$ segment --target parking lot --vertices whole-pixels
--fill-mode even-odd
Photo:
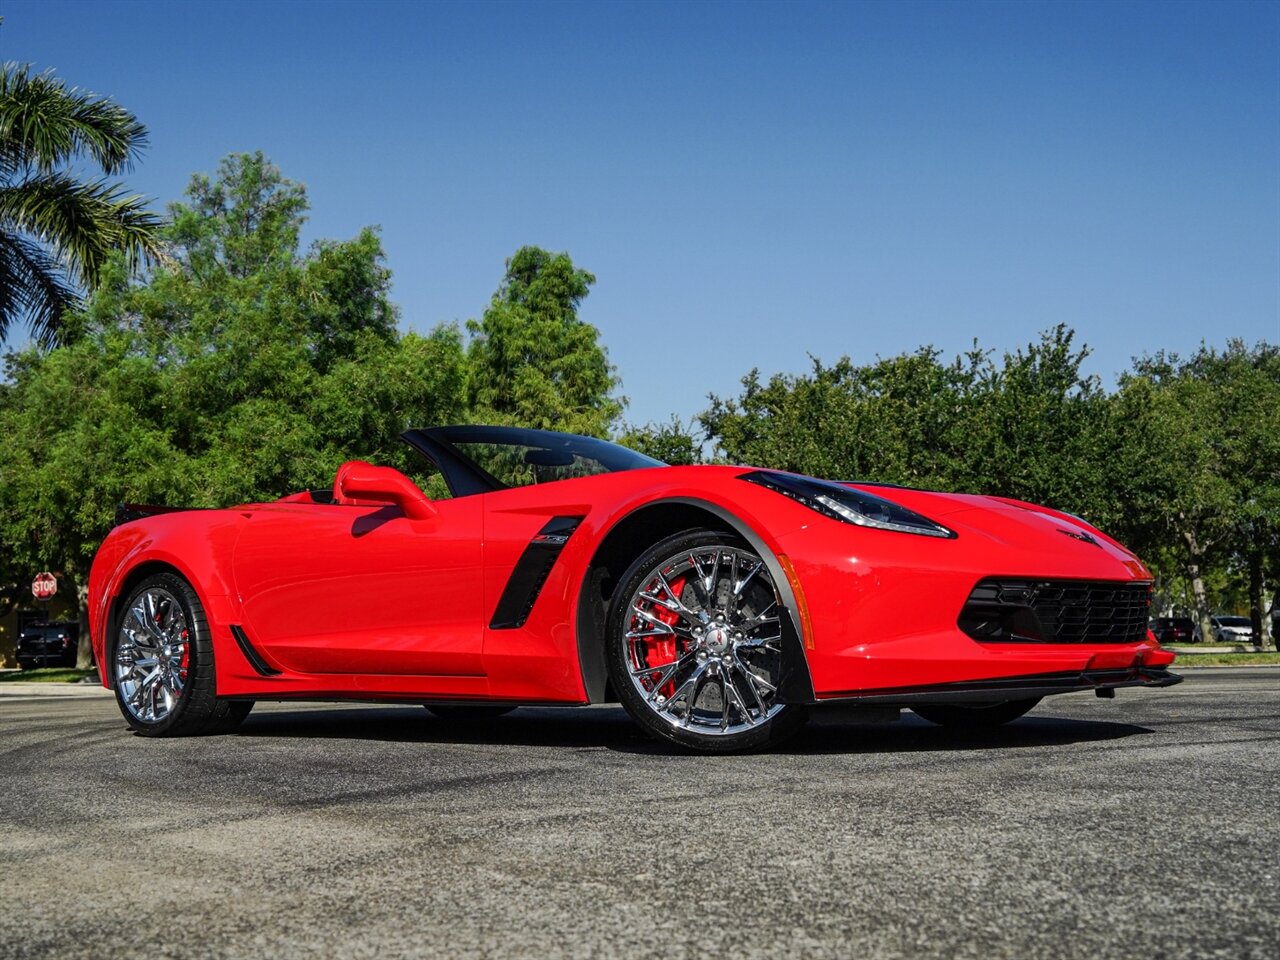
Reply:
[[[618,708],[522,710],[498,721],[462,726],[412,706],[260,705],[236,736],[165,741],[131,737],[109,697],[0,697],[0,952],[7,957],[242,957],[246,956],[601,957],[1275,957],[1280,941],[1280,670],[1204,669],[1167,691],[1122,691],[1112,702],[1082,695],[1053,698],[1007,729],[959,736],[910,717],[899,724],[811,726],[777,754],[714,758],[680,755],[644,738]]]

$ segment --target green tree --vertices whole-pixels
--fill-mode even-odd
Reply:
[[[599,330],[578,318],[578,309],[596,278],[575,266],[567,253],[556,254],[528,245],[518,250],[507,263],[505,277],[480,320],[467,322],[472,337],[468,347],[471,381],[471,402],[475,418],[604,437],[621,412],[625,401],[612,393],[620,382],[599,339]]]
[[[28,65],[6,64],[0,69],[0,338],[17,322],[24,322],[45,346],[67,339],[64,321],[79,305],[79,289],[94,289],[102,282],[112,257],[121,255],[130,268],[158,253],[158,219],[146,210],[144,198],[127,194],[121,184],[105,179],[126,170],[146,143],[146,130],[132,114],[110,100],[68,86],[49,72],[33,74]],[[78,177],[77,164],[90,163],[102,172],[102,178],[87,180]]]
[[[859,367],[846,356],[829,366],[814,358],[810,375],[775,375],[765,384],[755,369],[742,379],[743,391],[739,398],[711,397],[711,406],[698,420],[717,448],[718,455],[733,462],[784,469],[834,479],[875,479],[921,486],[938,486],[947,484],[950,456],[959,441],[951,435],[957,426],[957,415],[976,376],[972,363],[943,365],[936,350],[926,348]]]
[[[776,375],[763,384],[756,370],[745,376],[740,398],[715,398],[699,420],[724,457],[734,462],[785,469],[835,479],[870,479],[922,487],[998,494],[1048,504],[1105,521],[1120,508],[1105,486],[1105,451],[1097,432],[1106,417],[1105,396],[1096,381],[1079,372],[1086,351],[1073,349],[1071,331],[1059,326],[997,364],[978,346],[947,364],[933,347],[859,366],[845,356],[829,367],[815,358],[812,373],[801,376]]]
[[[425,336],[397,334],[381,244],[371,229],[346,242],[321,241],[304,254],[298,247],[298,232],[307,208],[304,193],[259,154],[229,156],[213,178],[195,177],[185,203],[174,204],[165,234],[172,254],[142,282],[129,282],[126,266],[117,260],[75,321],[81,335],[72,344],[50,352],[34,350],[9,357],[9,383],[0,396],[0,430],[11,439],[0,451],[0,553],[14,569],[62,569],[84,597],[89,563],[121,500],[219,507],[329,484],[342,460],[360,457],[406,468],[409,454],[396,437],[411,424],[459,419],[465,410],[466,362],[458,327],[443,326]]]
[[[1208,618],[1223,597],[1223,590],[1210,590],[1211,579],[1243,587],[1258,638],[1270,604],[1264,599],[1280,579],[1276,545],[1280,538],[1280,358],[1280,347],[1263,343],[1252,349],[1232,340],[1223,352],[1204,346],[1186,360],[1162,352],[1136,361],[1133,371],[1122,378],[1116,402],[1116,426],[1111,444],[1115,454],[1115,484],[1125,491],[1129,520],[1125,534],[1144,555],[1154,559],[1164,580],[1185,579],[1191,587],[1191,608],[1208,638]]]
[[[1215,392],[1222,430],[1219,442],[1223,469],[1234,491],[1230,567],[1247,597],[1255,637],[1261,642],[1271,603],[1267,601],[1268,585],[1273,599],[1280,572],[1276,564],[1280,533],[1280,346],[1261,343],[1250,349],[1240,340],[1231,340],[1222,352],[1202,347],[1190,360],[1191,374],[1207,381]]]
[[[681,465],[698,464],[703,462],[700,437],[696,436],[693,424],[686,425],[679,417],[673,415],[668,422],[660,424],[628,425],[618,438],[617,442],[641,453],[671,465]]]
[[[1009,496],[1069,511],[1083,517],[1110,532],[1125,512],[1124,500],[1112,485],[1108,466],[1111,457],[1106,429],[1110,415],[1109,398],[1096,378],[1084,375],[1080,369],[1089,352],[1087,347],[1075,348],[1073,331],[1060,324],[1041,334],[1039,340],[1004,356],[999,366],[989,360],[979,368],[976,384],[960,410],[959,444],[952,465],[952,488]]]

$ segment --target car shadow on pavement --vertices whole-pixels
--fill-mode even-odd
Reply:
[[[942,752],[1010,749],[1055,746],[1116,740],[1155,732],[1149,728],[1130,723],[1045,716],[1024,717],[1005,725],[989,729],[962,730],[942,728],[904,711],[900,721],[893,723],[811,723],[779,748],[781,752],[801,754],[861,753]]]
[[[272,709],[255,711],[234,736],[246,738],[313,738],[394,742],[605,749],[624,753],[678,755],[688,752],[646,736],[620,708],[523,708],[497,719],[467,720],[438,718],[417,707],[361,707],[337,706],[327,709]],[[1149,728],[1130,723],[1032,715],[991,730],[958,731],[934,726],[906,711],[897,723],[847,723],[816,720],[771,752],[786,754],[842,754],[969,751],[1054,746],[1115,740],[1154,732]]]
[[[566,747],[571,748],[615,748],[629,740],[642,747],[648,740],[620,708],[521,708],[506,716],[490,719],[439,718],[416,706],[363,706],[335,705],[326,709],[283,709],[255,710],[233,736],[242,738],[279,737],[381,741],[388,742]],[[652,741],[656,753],[663,750],[662,745]]]

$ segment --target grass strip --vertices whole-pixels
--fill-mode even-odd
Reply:
[[[1236,665],[1241,666],[1264,665],[1280,665],[1280,652],[1252,653],[1216,653],[1194,654],[1178,653],[1174,665],[1179,667]]]
[[[0,682],[22,682],[57,683],[76,682],[93,672],[92,670],[72,668],[39,668],[35,669],[0,672]]]

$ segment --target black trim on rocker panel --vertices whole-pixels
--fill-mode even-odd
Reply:
[[[515,629],[524,625],[546,580],[565,545],[582,521],[583,516],[557,516],[551,518],[539,531],[527,545],[513,569],[496,607],[489,626],[493,630]]]
[[[1133,666],[1124,668],[1059,672],[984,680],[966,681],[910,687],[836,693],[824,699],[823,703],[895,704],[907,706],[914,702],[931,703],[987,703],[1091,690],[1107,690],[1122,687],[1167,687],[1182,682],[1183,678],[1162,667]]]
[[[233,624],[229,629],[243,655],[256,672],[261,676],[268,677],[281,675],[282,671],[272,668],[252,644],[241,626]]]

